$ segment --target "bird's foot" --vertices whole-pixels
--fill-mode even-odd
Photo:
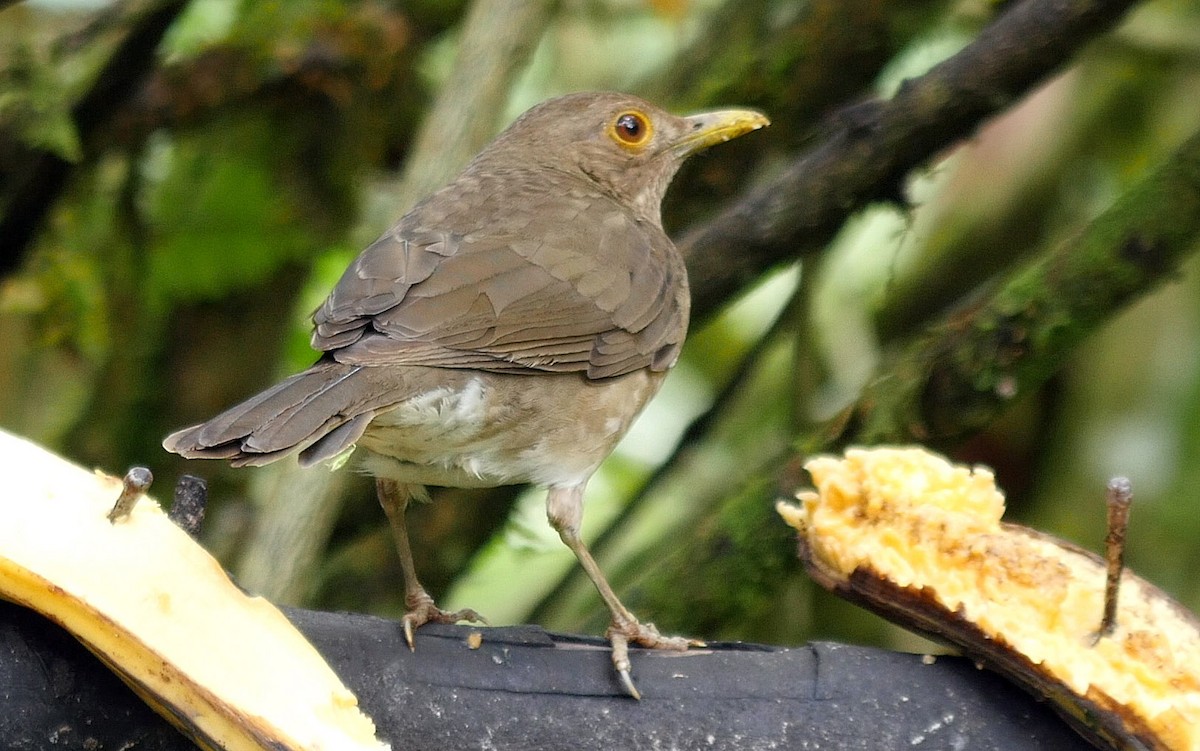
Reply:
[[[633,698],[640,700],[642,696],[631,679],[631,665],[628,648],[631,642],[647,648],[685,651],[692,647],[706,647],[705,642],[685,637],[661,635],[653,623],[641,623],[634,619],[626,621],[614,621],[606,631],[605,635],[612,647],[612,661],[625,692]]]
[[[472,609],[463,609],[456,611],[446,611],[437,607],[432,598],[426,595],[408,600],[407,604],[409,608],[401,620],[405,639],[410,649],[415,651],[414,638],[414,630],[427,623],[439,623],[452,624],[464,621],[489,625],[486,619]]]

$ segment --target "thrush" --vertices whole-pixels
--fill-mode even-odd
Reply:
[[[422,201],[354,260],[314,316],[313,348],[324,353],[314,365],[204,423],[167,436],[163,447],[184,457],[226,459],[236,466],[266,464],[295,453],[306,467],[358,450],[362,468],[375,476],[378,496],[390,524],[404,577],[407,611],[401,622],[410,648],[414,630],[425,623],[480,619],[476,612],[439,610],[416,576],[405,516],[410,501],[426,497],[425,486],[482,487],[529,482],[546,487],[548,521],[574,553],[611,612],[612,659],[626,692],[639,696],[631,678],[627,644],[682,650],[696,642],[660,635],[651,623],[641,624],[616,596],[580,536],[585,485],[653,395],[680,354],[689,319],[689,290],[683,259],[661,226],[661,201],[671,179],[687,156],[768,124],[759,112],[734,109],[677,117],[639,98],[619,93],[577,93],[545,101],[527,111],[478,154],[452,182]]]

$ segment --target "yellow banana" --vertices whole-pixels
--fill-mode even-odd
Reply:
[[[306,640],[269,601],[244,595],[206,551],[168,520],[155,501],[143,496],[124,517],[110,521],[107,517],[123,487],[120,479],[80,469],[24,440],[0,431],[0,473],[5,489],[0,496],[0,597],[22,604],[61,624],[113,669],[155,709],[205,748],[230,750],[381,751],[390,747],[376,740],[373,722],[357,708],[357,700]]]
[[[849,449],[843,458],[818,457],[807,463],[816,490],[799,493],[800,506],[780,502],[778,512],[800,532],[800,555],[810,573],[820,584],[898,623],[959,646],[967,654],[1054,703],[1062,715],[1088,737],[1116,749],[1200,750],[1200,626],[1195,617],[1150,584],[1126,571],[1121,578],[1113,631],[1099,634],[1106,608],[1106,563],[1093,554],[1030,529],[1000,522],[1005,502],[988,469],[957,466],[920,448]]]

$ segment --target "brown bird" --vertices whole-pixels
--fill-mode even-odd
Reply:
[[[405,581],[407,614],[402,618],[407,641],[422,623],[481,619],[474,611],[445,612],[437,607],[416,576],[404,514],[411,500],[426,497],[425,486],[486,487],[526,482],[546,486],[548,520],[577,557],[611,612],[612,659],[624,687],[634,698],[627,644],[682,650],[697,642],[660,635],[652,624],[642,624],[621,604],[580,537],[584,488],[677,360],[688,322],[689,294],[684,262],[661,226],[660,204],[671,179],[688,155],[767,125],[767,118],[752,110],[724,110],[678,118],[639,98],[617,93],[579,93],[548,100],[527,111],[485,148],[452,182],[420,203],[355,259],[314,317],[313,347],[325,354],[311,367],[205,423],[171,434],[163,447],[184,457],[228,459],[236,466],[266,464],[297,452],[302,467],[339,457],[357,447],[391,525]]]

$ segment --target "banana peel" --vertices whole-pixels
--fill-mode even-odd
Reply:
[[[1087,738],[1108,748],[1165,751],[1200,751],[1200,621],[1161,591],[1128,571],[1121,574],[1112,632],[1101,632],[1102,617],[1111,604],[1105,600],[1107,562],[1071,544],[1019,525],[1001,523],[1005,502],[988,469],[961,467],[920,448],[849,449],[843,457],[816,457],[806,464],[816,490],[799,492],[800,506],[781,502],[776,509],[799,533],[801,558],[811,576],[823,586],[906,627],[950,643],[1048,701]]]
[[[108,518],[124,486],[120,479],[80,468],[22,439],[0,431],[0,596],[37,611],[65,628],[101,659],[157,711],[204,748],[234,751],[384,751],[391,747],[376,740],[373,722],[358,709],[356,698],[308,642],[274,606],[261,598],[245,596],[230,580],[217,561],[174,524],[153,500],[142,495],[124,515]]]

